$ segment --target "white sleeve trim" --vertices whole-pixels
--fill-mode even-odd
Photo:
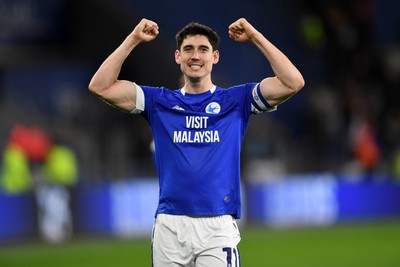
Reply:
[[[132,111],[131,110],[131,114],[139,114],[144,111],[145,107],[145,102],[143,89],[138,85],[135,82],[134,85],[136,89],[136,105],[135,103],[136,108]]]

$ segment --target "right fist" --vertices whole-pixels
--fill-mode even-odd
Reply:
[[[151,41],[156,38],[159,33],[159,29],[157,24],[153,21],[146,19],[142,19],[132,32],[133,35],[141,41],[147,42]]]

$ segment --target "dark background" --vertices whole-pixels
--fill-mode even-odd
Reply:
[[[243,147],[243,167],[244,177],[276,175],[288,173],[323,172],[350,173],[379,173],[400,176],[396,161],[400,151],[400,107],[398,103],[400,86],[400,2],[395,0],[313,1],[270,1],[256,0],[242,1],[232,0],[191,2],[185,1],[69,0],[0,0],[0,148],[4,148],[8,142],[11,129],[18,123],[40,126],[59,142],[67,144],[77,152],[80,164],[80,178],[87,181],[155,175],[150,147],[152,139],[146,123],[140,116],[134,117],[111,108],[88,93],[87,85],[99,65],[123,40],[143,17],[156,21],[160,28],[160,36],[151,43],[140,45],[125,62],[120,78],[147,85],[179,88],[180,71],[174,60],[175,33],[190,21],[195,21],[208,25],[217,31],[221,37],[221,61],[214,67],[213,82],[223,87],[260,80],[273,74],[267,62],[257,49],[249,44],[238,44],[227,38],[228,25],[240,17],[245,17],[272,42],[284,52],[301,71],[306,81],[306,86],[300,93],[280,106],[277,112],[253,117]]]

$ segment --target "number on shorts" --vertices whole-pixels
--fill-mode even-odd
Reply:
[[[235,267],[239,267],[238,262],[238,253],[236,249],[235,248],[227,247],[226,247],[222,249],[222,250],[227,253],[227,267],[233,267],[232,262],[232,252],[233,252],[235,259]]]

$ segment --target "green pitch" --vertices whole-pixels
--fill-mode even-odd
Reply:
[[[396,221],[375,223],[351,224],[322,228],[275,229],[257,228],[250,228],[242,229],[242,240],[240,247],[243,267],[359,267],[400,267],[400,220]],[[39,242],[25,244],[0,245],[0,267],[45,267],[49,266],[66,267],[147,267],[151,267],[150,248],[150,239],[131,240],[99,239],[80,239],[76,238],[66,244],[56,245],[50,245]]]

